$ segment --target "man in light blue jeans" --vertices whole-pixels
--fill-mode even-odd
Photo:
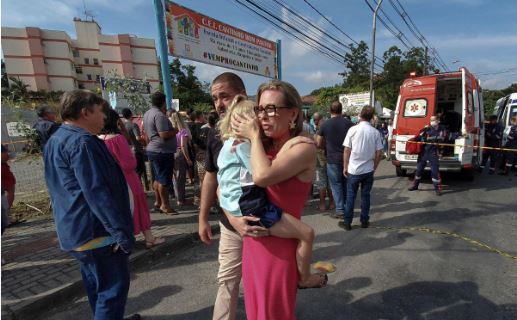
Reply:
[[[370,123],[375,111],[371,106],[366,106],[361,110],[360,117],[360,122],[349,130],[343,144],[344,148],[343,159],[343,175],[347,177],[347,192],[345,209],[344,214],[344,221],[338,224],[344,227],[347,231],[351,230],[351,225],[353,218],[354,203],[359,186],[361,186],[361,214],[360,219],[362,228],[368,228],[369,224],[370,198],[370,193],[373,185],[374,177],[374,173],[381,159],[383,144],[381,134]]]
[[[327,174],[329,183],[335,203],[335,213],[331,215],[336,218],[342,218],[344,213],[346,192],[347,187],[346,183],[346,179],[343,173],[343,142],[349,130],[354,124],[350,121],[342,116],[342,104],[338,101],[334,101],[330,107],[331,118],[325,121],[320,127],[317,133],[316,142],[319,149],[324,146],[327,154]]]

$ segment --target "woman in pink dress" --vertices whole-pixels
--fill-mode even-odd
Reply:
[[[133,202],[133,212],[134,234],[137,235],[142,232],[145,239],[145,246],[148,248],[164,243],[164,239],[160,238],[154,237],[151,231],[151,225],[150,214],[147,204],[146,195],[141,184],[140,179],[136,171],[136,159],[130,148],[126,138],[120,133],[119,126],[119,114],[109,107],[105,110],[106,114],[105,125],[99,137],[104,141],[108,149],[121,168],[131,191]]]
[[[288,83],[275,80],[260,85],[256,99],[259,103],[255,110],[258,119],[247,117],[234,117],[232,124],[239,135],[248,138],[251,142],[251,157],[252,175],[256,184],[266,188],[270,201],[284,210],[284,214],[289,213],[299,219],[310,190],[316,163],[316,149],[314,144],[300,143],[295,137],[302,131],[303,119],[301,112],[302,101],[296,89]],[[272,237],[245,237],[243,241],[242,272],[247,320],[290,320],[294,318],[298,277],[296,257],[297,240]],[[322,274],[312,274],[309,287],[322,287],[326,285],[326,277]]]

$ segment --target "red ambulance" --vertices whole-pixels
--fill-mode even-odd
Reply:
[[[405,176],[408,170],[416,170],[417,155],[406,153],[406,141],[416,135],[424,126],[429,125],[431,115],[436,115],[440,117],[440,123],[458,138],[449,140],[448,143],[454,144],[454,147],[441,147],[440,152],[440,171],[447,171],[464,172],[468,177],[473,177],[474,170],[480,162],[482,151],[475,146],[484,146],[484,108],[480,81],[463,66],[458,72],[439,73],[423,76],[416,76],[412,73],[410,78],[405,80],[400,88],[393,123],[393,133],[390,149],[391,160],[395,167],[397,176]]]

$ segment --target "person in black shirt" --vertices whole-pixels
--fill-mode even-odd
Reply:
[[[490,147],[496,148],[500,148],[502,139],[503,131],[502,127],[497,121],[497,115],[493,115],[489,117],[489,122],[485,128],[485,146]],[[489,159],[490,159],[489,170],[489,174],[495,174],[495,169],[496,163],[501,153],[497,150],[487,149],[483,150],[483,151],[481,164],[478,169],[479,173],[484,172],[483,171]]]
[[[214,305],[213,319],[235,319],[239,294],[239,287],[241,278],[242,244],[242,236],[263,236],[268,235],[268,230],[262,227],[248,225],[248,221],[255,221],[259,219],[250,216],[234,217],[231,225],[224,213],[220,221],[220,228],[219,255],[218,260],[220,264],[217,278],[219,284],[217,296]],[[217,159],[222,146],[222,142],[216,129],[211,129],[208,133],[206,144],[205,167],[206,171],[202,186],[198,231],[201,241],[208,245],[212,242],[211,226],[208,221],[211,206],[214,202],[218,185],[217,178]],[[226,110],[236,95],[240,94],[247,95],[242,79],[234,73],[226,72],[214,78],[211,87],[211,93],[215,108],[220,117],[224,117]],[[237,231],[233,226],[238,227]]]
[[[347,132],[354,124],[350,121],[342,116],[342,104],[338,101],[334,101],[330,107],[331,118],[323,123],[317,133],[316,145],[319,147],[325,146],[327,154],[327,171],[328,181],[331,189],[335,204],[335,212],[331,216],[335,218],[343,219],[347,190],[347,182],[346,178],[343,174],[343,155],[344,149],[343,145]]]
[[[40,147],[42,152],[44,151],[45,144],[54,132],[58,129],[60,125],[56,123],[56,112],[51,109],[48,105],[40,105],[37,110],[38,120],[33,127],[36,131],[38,136],[37,138],[37,142]]]
[[[200,171],[204,171],[204,158],[206,151],[206,145],[204,140],[202,136],[202,128],[205,124],[205,120],[203,112],[199,111],[192,111],[190,115],[189,129],[192,137],[191,142],[192,150],[191,159],[194,159],[194,164],[192,168],[192,175],[194,179],[194,205],[199,205],[200,201],[201,187],[201,182]]]

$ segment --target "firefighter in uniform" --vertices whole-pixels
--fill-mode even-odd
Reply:
[[[495,148],[500,148],[502,138],[503,130],[501,126],[497,121],[497,115],[493,115],[489,117],[489,122],[486,126],[485,131],[485,146]],[[483,152],[481,165],[479,167],[478,171],[481,173],[484,169],[489,159],[490,159],[489,174],[495,174],[495,169],[496,163],[498,161],[500,154],[499,150],[485,149]]]
[[[506,145],[505,143],[504,148],[508,149],[512,149],[514,151],[505,151],[505,164],[504,171],[499,174],[504,175],[508,175],[513,166],[514,167],[517,166],[517,116],[513,116],[511,119],[511,127],[508,135]]]
[[[413,184],[408,190],[411,191],[417,190],[424,170],[428,161],[431,171],[431,175],[436,194],[440,196],[442,191],[442,187],[439,169],[438,146],[431,144],[424,144],[422,150],[418,156],[416,172]],[[435,116],[430,117],[430,126],[427,126],[421,130],[416,141],[431,143],[444,143],[448,135],[448,134],[445,128],[439,125],[439,119]]]

